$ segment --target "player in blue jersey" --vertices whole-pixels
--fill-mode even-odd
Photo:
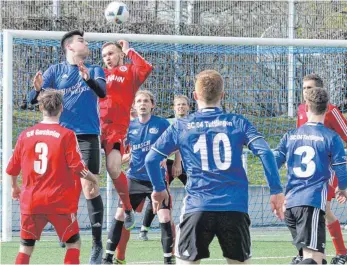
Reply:
[[[153,190],[145,165],[145,158],[151,147],[162,134],[170,125],[167,120],[157,116],[152,115],[152,111],[155,105],[153,94],[149,91],[145,90],[140,90],[135,94],[134,107],[137,111],[138,117],[130,122],[127,137],[127,143],[130,147],[130,159],[129,168],[126,173],[128,180],[130,203],[135,211],[143,202],[147,198],[151,199],[151,194]],[[170,213],[170,203],[168,199],[166,202],[163,202],[158,212],[158,216],[161,229],[161,239],[164,255],[164,264],[172,264],[172,254],[173,242]],[[124,210],[120,202],[115,216],[117,221],[124,219]],[[158,178],[165,182],[165,169],[161,168],[158,173]],[[103,264],[112,264],[112,261],[108,258],[108,254],[113,255],[107,252],[106,257],[103,261]],[[122,237],[129,237],[130,231],[122,230]]]
[[[248,213],[248,180],[242,164],[243,147],[246,146],[261,159],[270,188],[272,209],[279,218],[283,218],[283,208],[284,197],[276,164],[274,157],[267,143],[247,119],[239,115],[223,112],[220,103],[224,95],[223,77],[215,70],[207,70],[197,74],[194,95],[199,110],[183,119],[179,119],[165,131],[152,148],[146,158],[146,167],[153,185],[152,201],[155,211],[159,204],[168,196],[162,179],[157,176],[160,170],[159,162],[173,152],[179,150],[182,157],[184,168],[187,173],[188,179],[186,186],[187,195],[182,204],[182,214],[176,234],[175,254],[181,264],[199,263],[201,259],[209,257],[209,245],[216,235],[228,263],[248,262],[251,257],[250,221]]]
[[[286,161],[287,169],[288,183],[286,187],[286,203],[285,220],[293,238],[293,243],[298,250],[303,249],[303,260],[298,264],[322,264],[324,256],[326,240],[325,229],[325,215],[327,199],[329,180],[331,176],[331,169],[335,172],[338,179],[337,200],[343,203],[347,196],[347,181],[346,156],[343,143],[339,135],[332,130],[324,126],[325,114],[328,109],[329,97],[327,91],[323,88],[311,88],[305,92],[306,109],[308,120],[305,124],[298,128],[289,132],[283,136],[279,145],[274,152],[279,169]]]
[[[166,173],[169,186],[175,178],[179,179],[183,185],[186,185],[187,177],[186,173],[183,168],[182,163],[182,159],[180,153],[176,152],[173,159],[168,158],[166,161],[166,166],[167,170]],[[189,105],[190,101],[188,97],[184,95],[174,95],[173,107],[175,115],[175,118],[170,120],[170,123],[173,123],[176,119],[186,117],[189,113]],[[148,232],[155,215],[153,213],[152,206],[150,202],[146,208],[144,216],[142,225],[140,230],[139,239],[146,241],[148,240]],[[173,236],[175,240],[175,226],[172,219]]]
[[[106,96],[106,84],[104,72],[102,68],[98,66],[83,64],[89,53],[88,44],[83,37],[84,33],[78,30],[74,30],[65,34],[62,38],[61,43],[62,48],[66,56],[66,61],[58,64],[52,65],[42,74],[39,71],[34,78],[34,88],[30,93],[29,97],[31,104],[36,104],[38,95],[47,88],[56,89],[63,92],[64,96],[63,112],[60,118],[60,124],[65,127],[75,132],[84,161],[91,172],[95,174],[99,174],[101,157],[100,156],[100,125],[99,116],[98,97],[102,98]],[[90,193],[92,186],[92,182],[81,179],[82,189],[87,200],[87,207],[92,229],[93,244],[90,259],[90,264],[100,264],[103,250],[102,245],[102,230],[104,209],[101,195],[99,189],[92,195]]]

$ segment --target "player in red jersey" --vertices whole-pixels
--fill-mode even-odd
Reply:
[[[332,238],[332,240],[336,250],[336,256],[332,259],[331,264],[345,264],[347,259],[347,250],[345,246],[341,228],[339,221],[331,210],[331,202],[332,198],[335,198],[335,190],[337,186],[337,179],[333,173],[330,180],[330,184],[328,190],[326,212],[326,225]],[[337,107],[331,104],[328,105],[328,110],[325,117],[324,124],[327,127],[333,130],[340,135],[340,136],[347,144],[347,121]],[[314,87],[323,87],[323,81],[318,75],[314,74],[310,74],[305,76],[303,80],[303,96],[305,96],[305,91]],[[297,127],[299,127],[307,122],[308,118],[306,112],[306,104],[301,104],[298,109],[297,120]],[[300,261],[301,253],[293,259],[293,263]]]
[[[130,121],[130,112],[134,99],[136,93],[152,71],[153,67],[133,49],[129,48],[129,43],[121,39],[118,43],[110,42],[104,44],[102,48],[103,61],[106,66],[105,70],[107,93],[106,98],[99,99],[100,105],[100,114],[102,134],[101,141],[106,154],[106,164],[107,170],[122,201],[125,212],[125,217],[113,220],[108,236],[105,260],[112,260],[116,248],[120,239],[122,233],[123,225],[125,230],[129,230],[133,228],[135,224],[135,220],[129,198],[127,179],[121,168],[122,155],[124,154],[124,142]],[[131,64],[124,64],[124,58],[127,57],[131,60]]]
[[[43,114],[43,122],[27,129],[20,134],[13,154],[5,172],[12,177],[12,199],[20,200],[21,224],[21,245],[15,263],[20,264],[28,264],[36,241],[40,239],[41,232],[49,221],[54,226],[61,242],[65,242],[67,248],[64,264],[79,264],[80,244],[79,228],[76,216],[81,189],[80,180],[76,178],[76,175],[92,182],[95,188],[90,189],[92,194],[95,190],[99,179],[87,169],[83,161],[74,132],[59,125],[59,118],[62,112],[63,95],[56,91],[47,90],[39,95],[39,107]],[[18,187],[17,177],[22,170],[22,186]]]

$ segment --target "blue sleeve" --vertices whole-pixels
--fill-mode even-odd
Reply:
[[[166,188],[166,187],[161,171],[160,163],[163,159],[167,158],[169,154],[178,149],[177,131],[175,127],[172,125],[160,136],[147,155],[145,160],[145,164],[148,174],[153,186],[154,191],[160,192]]]
[[[166,189],[166,185],[164,181],[164,178],[162,178],[162,174],[161,170],[160,163],[165,157],[161,154],[151,149],[147,155],[146,154],[145,162],[145,166],[149,177],[153,186],[153,190],[157,192],[160,192]]]
[[[29,98],[28,96],[30,104],[34,104],[38,103],[37,99],[40,93],[41,92],[38,92],[34,89],[32,89],[29,93]]]
[[[275,153],[274,154],[278,169],[280,169],[285,162],[286,162],[287,144],[287,140],[288,134],[285,134],[282,138],[279,144],[276,148],[273,153]]]
[[[336,135],[333,139],[332,143],[331,158],[331,165],[338,179],[338,187],[342,190],[343,190],[347,189],[347,169],[346,154],[345,152],[343,143],[340,137],[341,136]]]
[[[245,139],[244,146],[245,144],[248,148],[250,144],[250,143],[255,140],[263,137],[257,130],[248,120],[244,118],[243,121],[243,125],[242,127],[245,134]]]
[[[56,68],[55,65],[52,65],[44,72],[42,76],[43,78],[43,82],[42,87],[43,89],[50,88],[56,88],[54,87],[55,71],[56,73],[55,68]]]
[[[42,76],[43,80],[42,88],[40,89],[50,88],[54,88],[54,82],[55,74],[54,65],[52,65],[44,72]],[[41,92],[38,92],[34,89],[32,89],[29,94],[29,100],[30,104],[34,104],[38,103],[37,99],[40,93]]]
[[[102,80],[106,81],[104,70],[101,67],[97,66],[95,67],[94,68],[94,72],[93,79],[95,80],[102,79]]]
[[[105,76],[104,72],[102,68],[98,66],[96,66],[92,68],[89,68],[90,79],[87,81],[86,82],[89,87],[95,92],[98,97],[102,98],[106,97],[106,83]]]
[[[166,157],[168,157],[170,154],[178,149],[178,138],[177,123],[172,124],[174,125],[169,126],[157,140],[153,146],[152,147],[153,150],[156,151]]]
[[[268,184],[270,188],[270,195],[282,193],[283,191],[280,180],[280,178],[278,170],[274,156],[270,148],[265,140],[261,137],[250,142],[249,147],[252,152],[260,158],[264,168],[265,174]]]

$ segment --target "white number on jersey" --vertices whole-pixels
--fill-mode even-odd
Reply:
[[[316,168],[316,165],[313,159],[315,155],[315,150],[310,146],[302,146],[297,148],[294,152],[294,154],[302,156],[301,155],[304,153],[306,153],[304,157],[302,157],[301,164],[304,164],[306,167],[305,171],[304,169],[303,171],[301,167],[294,167],[293,170],[295,175],[300,178],[304,178],[312,176],[315,172]]]
[[[34,161],[34,171],[39,174],[43,174],[46,172],[47,168],[47,162],[48,147],[46,143],[40,142],[35,145],[35,153],[41,154],[39,156],[39,160]]]
[[[227,170],[231,165],[231,157],[232,159],[231,146],[230,141],[228,137],[225,133],[218,133],[213,139],[213,146],[212,144],[213,152],[213,157],[216,167],[221,170]],[[200,151],[202,170],[208,171],[209,170],[208,159],[208,152],[207,148],[206,135],[204,134],[200,136],[198,140],[193,147],[194,154]],[[221,160],[220,148],[220,144],[222,141],[224,153],[224,161]]]

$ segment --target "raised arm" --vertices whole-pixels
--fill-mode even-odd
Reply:
[[[133,64],[132,70],[134,79],[136,83],[136,86],[141,86],[145,81],[153,70],[153,66],[148,62],[138,53],[133,49],[129,47],[129,43],[126,41],[122,40],[118,43],[122,46],[122,50],[132,62]]]
[[[30,104],[34,104],[38,103],[37,99],[42,89],[49,88],[53,89],[54,87],[54,80],[55,76],[54,65],[51,65],[42,75],[42,71],[38,71],[35,75],[33,81],[33,87],[34,87],[29,93],[29,100]]]
[[[87,84],[95,93],[98,97],[102,98],[106,97],[106,82],[104,74],[104,71],[99,67],[95,67],[93,70],[93,75],[91,75],[88,68],[84,65],[83,61],[82,61],[78,64],[79,70],[83,79]]]

